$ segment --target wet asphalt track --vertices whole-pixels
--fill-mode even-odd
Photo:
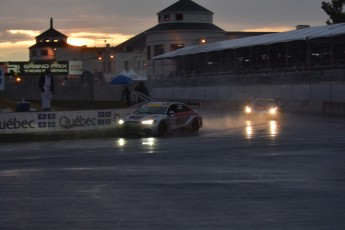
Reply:
[[[80,229],[187,230],[213,230],[217,229],[236,230],[345,230],[345,119],[341,118],[297,116],[288,114],[280,121],[246,121],[234,115],[216,116],[205,113],[205,126],[198,135],[193,134],[177,133],[165,138],[142,138],[87,140],[51,142],[41,142],[0,144],[0,229],[38,229]]]

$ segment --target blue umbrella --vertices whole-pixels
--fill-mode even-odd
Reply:
[[[130,78],[128,76],[122,75],[118,75],[112,79],[110,83],[110,84],[125,85],[134,83],[134,81]]]

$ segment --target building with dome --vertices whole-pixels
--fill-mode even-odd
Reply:
[[[158,19],[158,24],[119,45],[115,47],[116,61],[116,72],[133,68],[138,74],[147,76],[149,80],[152,80],[154,72],[160,75],[165,75],[169,73],[173,67],[171,62],[158,63],[159,67],[153,65],[153,57],[169,52],[193,45],[211,43],[224,40],[269,33],[261,32],[227,32],[213,23],[213,17],[214,13],[198,4],[190,0],[180,0],[157,13]],[[164,73],[158,72],[161,68]],[[163,69],[161,65],[164,65]]]
[[[164,75],[169,73],[173,67],[171,62],[158,63],[157,65],[164,65],[164,68],[158,67],[153,65],[153,57],[182,48],[198,44],[207,44],[228,39],[232,39],[260,34],[266,34],[255,32],[227,32],[213,23],[213,17],[214,13],[191,0],[180,0],[157,13],[158,24],[148,29],[117,46],[113,47],[108,44],[102,47],[75,46],[68,44],[68,37],[54,28],[53,19],[50,19],[50,28],[36,37],[36,42],[33,46],[29,47],[29,62],[47,62],[64,63],[69,69],[71,65],[79,67],[80,71],[56,71],[56,74],[66,75],[70,76],[79,75],[84,71],[101,73],[106,76],[113,76],[120,73],[129,72],[149,80],[153,78],[153,69],[159,70],[164,69],[165,73],[159,73],[159,75]]]
[[[278,98],[284,102],[284,109],[292,111],[310,111],[326,113],[344,113],[345,104],[344,91],[345,23],[313,27],[303,26],[291,31],[279,33],[235,32],[225,31],[213,23],[213,13],[191,0],[179,0],[157,13],[158,24],[114,47],[107,44],[103,47],[72,46],[67,43],[67,36],[54,29],[52,18],[48,30],[36,37],[36,44],[30,47],[30,61],[25,63],[0,63],[7,68],[6,85],[12,85],[5,90],[10,98],[40,99],[40,92],[31,89],[37,88],[37,76],[49,68],[54,73],[57,84],[54,100],[71,100],[88,101],[121,100],[121,88],[109,84],[109,79],[121,73],[133,78],[147,81],[151,97],[163,100],[193,100],[216,101],[216,105],[239,108],[242,103],[256,97]],[[16,82],[14,75],[25,77],[23,81]]]
[[[55,98],[66,99],[77,97],[80,82],[84,82],[85,77],[83,73],[87,72],[90,77],[92,74],[97,81],[105,83],[118,74],[123,73],[128,74],[133,78],[142,79],[146,80],[149,87],[156,76],[168,76],[174,67],[174,63],[169,60],[165,60],[161,62],[154,62],[154,57],[183,48],[199,44],[209,44],[224,40],[233,39],[266,33],[250,32],[227,32],[213,23],[213,17],[214,13],[191,0],[179,0],[157,13],[157,24],[122,43],[113,47],[109,43],[102,47],[75,46],[68,44],[68,37],[54,28],[54,22],[52,18],[50,20],[50,25],[48,29],[36,37],[36,43],[29,48],[29,62],[16,62],[6,63],[7,69],[12,71],[8,75],[19,75],[28,79],[20,84],[31,84],[35,87],[35,77],[43,73],[45,69],[50,68],[58,82],[57,86],[63,89],[59,91],[64,92],[61,96],[58,89]],[[97,91],[92,89],[93,94],[101,93],[105,95],[90,96],[89,99],[110,99],[111,96],[105,96],[107,90],[101,89]],[[25,86],[21,92],[26,98],[30,98],[28,89],[32,86]],[[88,86],[84,91],[90,90],[92,80],[88,82]],[[67,90],[66,87],[75,87],[71,90]],[[69,95],[69,91],[73,91],[73,96]],[[18,92],[13,93],[19,96]],[[88,93],[82,92],[83,95]]]

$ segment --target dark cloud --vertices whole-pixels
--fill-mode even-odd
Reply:
[[[214,17],[215,23],[228,24],[229,27],[223,29],[232,30],[238,30],[259,27],[271,27],[294,26],[300,24],[308,24],[312,26],[323,25],[327,15],[323,11],[321,8],[321,4],[322,0],[317,1],[305,0],[291,0],[287,1],[283,0],[262,0],[258,1],[248,0],[244,0],[218,1],[217,4],[212,4],[205,0],[200,0],[206,5],[210,5],[209,9],[215,13]]]
[[[2,31],[0,34],[0,43],[7,42],[12,42],[12,43],[24,41],[31,40],[33,39],[31,34],[21,33],[20,32],[16,33],[11,33],[8,31]]]
[[[7,18],[7,20],[1,20],[0,30],[11,27],[18,29],[43,30],[49,26],[49,18],[53,17],[56,28],[64,29],[68,30],[72,28],[90,29],[94,30],[111,29],[125,33],[137,33],[157,24],[157,13],[166,7],[176,2],[178,0],[143,0],[139,1],[135,0],[103,0],[99,1],[89,0],[61,0],[57,1],[53,0],[12,0],[2,3],[0,13],[1,17]],[[239,28],[242,25],[257,27],[276,25],[312,24],[313,25],[323,24],[327,18],[321,8],[321,1],[299,0],[262,0],[258,1],[248,0],[218,0],[214,1],[204,0],[193,0],[197,3],[214,12],[214,22]],[[225,29],[232,30],[232,28],[223,28]]]
[[[101,0],[97,1],[93,0],[9,0],[1,2],[0,15],[0,41],[15,41],[31,39],[29,35],[21,34],[9,34],[6,30],[29,30],[42,32],[48,29],[50,25],[50,18],[54,18],[54,28],[67,35],[71,33],[82,32],[94,33],[135,35],[157,24],[157,13],[167,7],[179,0]],[[278,27],[293,27],[299,24],[307,24],[312,26],[321,25],[327,20],[327,16],[321,8],[321,0],[226,0],[193,0],[198,4],[214,12],[214,23],[227,31],[236,31],[248,29]]]

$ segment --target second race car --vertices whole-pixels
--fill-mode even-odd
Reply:
[[[280,103],[277,100],[269,98],[256,98],[250,103],[245,106],[244,111],[246,116],[264,116],[272,118],[278,118],[282,111],[282,107]]]

